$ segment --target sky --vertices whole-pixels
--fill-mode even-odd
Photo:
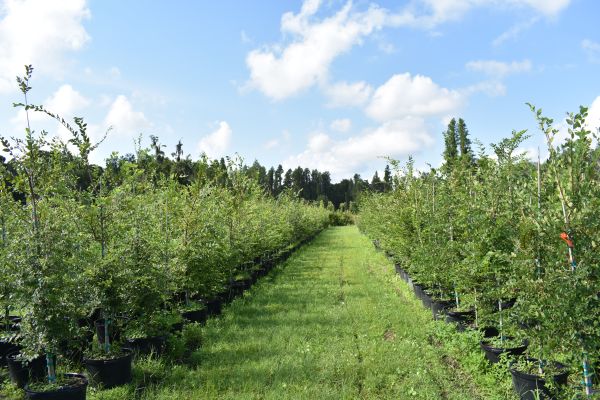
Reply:
[[[419,169],[442,164],[443,130],[452,117],[463,117],[472,137],[487,146],[509,136],[512,130],[528,129],[530,136],[521,149],[534,158],[546,146],[526,102],[539,106],[563,131],[566,113],[578,111],[580,105],[589,106],[589,128],[600,127],[600,2],[593,0],[376,0],[234,1],[0,0],[0,136],[23,136],[26,115],[11,104],[22,100],[14,78],[23,74],[25,63],[35,66],[28,100],[70,119],[83,116],[95,141],[109,134],[91,157],[99,165],[111,152],[134,153],[136,138],[142,137],[142,146],[149,146],[149,135],[157,136],[169,155],[181,139],[184,152],[196,160],[204,151],[210,158],[239,154],[248,165],[256,159],[263,165],[329,170],[335,181],[358,174],[369,180],[375,170],[382,171],[388,157],[404,161],[412,154]],[[32,128],[67,138],[67,132],[42,114],[31,115]]]

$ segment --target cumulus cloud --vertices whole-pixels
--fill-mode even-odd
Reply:
[[[208,157],[217,158],[224,155],[230,144],[232,135],[232,129],[226,121],[220,121],[216,130],[200,139],[197,148],[200,153],[205,153]]]
[[[352,125],[352,121],[350,119],[344,118],[346,119],[337,119],[332,121],[330,125],[330,129],[334,131],[343,133],[347,132],[351,129]]]
[[[113,129],[112,134],[134,137],[145,130],[151,127],[150,123],[143,112],[134,110],[133,106],[127,97],[123,95],[119,95],[112,103],[105,118],[104,123],[105,126],[111,126]]]
[[[554,17],[570,4],[570,0],[423,0],[411,2],[397,13],[393,13],[376,5],[371,5],[364,11],[357,11],[350,0],[331,16],[321,19],[316,17],[321,5],[321,0],[305,0],[299,12],[286,12],[281,19],[281,31],[284,39],[277,44],[254,49],[247,54],[246,63],[251,76],[244,87],[258,90],[273,100],[282,100],[319,85],[331,99],[331,105],[346,105],[348,98],[342,98],[336,93],[351,90],[357,91],[362,95],[357,99],[363,99],[368,92],[368,85],[363,82],[352,84],[328,85],[330,66],[337,57],[349,51],[355,46],[361,43],[363,39],[384,28],[405,26],[422,29],[432,29],[443,23],[460,19],[470,10],[476,7],[489,7],[517,9],[526,8],[531,9],[537,16]],[[515,35],[525,27],[519,27],[506,37]]]
[[[588,110],[588,116],[586,122],[587,128],[595,132],[597,132],[600,127],[600,96],[598,96],[591,104]]]
[[[434,82],[428,77],[420,75],[412,76],[408,73],[394,75],[376,90],[370,103],[366,109],[367,115],[376,120],[383,122],[410,116],[429,116],[450,114],[458,110],[464,102],[464,96],[457,91],[441,87]]]
[[[330,107],[357,107],[362,106],[368,102],[374,89],[370,85],[363,81],[353,83],[341,82],[329,85],[325,88],[325,93],[329,100],[327,105]]]
[[[479,60],[475,61],[471,61],[466,64],[466,69],[477,72],[481,72],[495,79],[500,79],[512,74],[527,72],[531,71],[532,67],[532,63],[528,60],[518,61],[513,61],[509,63],[493,60]]]
[[[324,170],[330,171],[334,179],[340,179],[362,169],[365,165],[382,156],[402,157],[418,151],[433,144],[434,140],[428,132],[424,119],[408,117],[403,119],[388,121],[376,128],[368,130],[362,134],[342,140],[335,140],[326,134],[321,132],[315,133],[310,136],[305,151],[289,158],[283,163],[287,166],[301,165]]]
[[[320,0],[306,0],[300,12],[296,14],[289,12],[282,16],[281,27],[282,33],[291,35],[294,39],[286,47],[271,46],[251,51],[246,58],[246,63],[250,71],[248,86],[259,90],[272,99],[279,100],[292,96],[317,84],[324,84],[328,77],[329,67],[335,58],[349,50],[374,31],[382,28],[386,20],[386,11],[376,6],[372,6],[362,13],[353,11],[351,2],[346,3],[336,14],[320,21],[312,21],[320,5]]]
[[[85,0],[62,0],[57,2],[42,0],[5,0],[0,6],[0,13],[2,17],[0,24],[0,93],[17,89],[14,83],[15,76],[24,74],[24,64],[30,64],[47,74],[61,76],[65,65],[64,54],[81,49],[90,38],[83,25],[83,21],[91,16]]]

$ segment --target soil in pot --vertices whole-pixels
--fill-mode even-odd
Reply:
[[[26,398],[33,400],[85,400],[88,381],[84,375],[70,373],[68,374],[64,374],[58,382],[50,387],[50,390],[46,390],[46,385],[35,384],[27,385],[25,389]]]
[[[505,342],[503,343],[498,340],[493,341],[491,340],[485,340],[480,342],[480,347],[484,352],[487,360],[494,364],[499,362],[502,354],[506,354],[508,356],[518,356],[524,354],[528,346],[528,342],[524,340],[519,343],[514,343],[513,338],[507,337]]]
[[[105,359],[93,357],[89,358],[84,358],[83,363],[85,366],[90,385],[107,389],[126,384],[132,381],[132,350],[124,349],[120,355],[115,355],[114,357]]]
[[[131,339],[127,339],[124,347],[131,350],[135,353],[139,355],[145,355],[153,353],[157,355],[160,355],[164,353],[166,346],[166,336],[154,336],[152,337],[137,338]]]
[[[46,361],[45,356],[41,356],[29,361],[25,361],[21,360],[18,353],[13,353],[6,356],[11,381],[18,387],[22,388],[30,381],[41,380],[46,377]]]
[[[538,360],[530,358],[526,358],[527,364],[532,368],[525,368],[521,365],[513,364],[510,369],[514,388],[521,400],[536,400],[540,399],[551,400],[558,399],[556,391],[562,386],[567,385],[568,373],[564,365],[555,362],[550,364],[552,373],[544,377],[540,376],[537,371]],[[555,390],[551,390],[546,384],[550,378],[554,382]]]

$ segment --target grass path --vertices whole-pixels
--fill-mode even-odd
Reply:
[[[390,264],[381,253],[375,251],[369,241],[353,226],[328,229],[266,277],[242,298],[235,301],[219,319],[211,320],[203,330],[204,342],[196,356],[201,362],[197,368],[173,367],[159,386],[145,391],[144,399],[423,399],[473,399],[480,398],[468,379],[460,378],[455,369],[443,362],[444,358],[439,349],[428,343],[430,317],[413,298],[407,286],[396,277]],[[107,390],[105,397],[98,393],[94,399],[113,398]]]

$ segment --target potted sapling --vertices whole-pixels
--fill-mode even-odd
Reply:
[[[81,277],[78,273],[86,262],[87,252],[85,246],[80,245],[82,239],[86,239],[79,230],[78,223],[80,219],[78,204],[71,197],[73,177],[69,173],[69,166],[64,160],[64,145],[55,140],[51,142],[46,141],[47,134],[43,130],[39,136],[28,125],[25,131],[25,138],[1,139],[5,150],[15,160],[16,173],[12,183],[15,189],[26,194],[26,207],[28,214],[28,233],[20,239],[20,251],[15,257],[15,269],[20,274],[19,283],[23,298],[28,300],[24,307],[21,329],[23,349],[17,354],[9,357],[9,369],[19,371],[26,365],[37,365],[40,358],[45,357],[46,371],[44,380],[30,381],[25,387],[26,397],[33,398],[85,399],[87,380],[85,376],[78,374],[58,374],[56,361],[64,340],[76,337],[80,332],[76,322],[81,313],[81,306],[85,301],[81,288]],[[16,104],[15,107],[22,107],[27,115],[33,107],[27,103],[32,67],[27,65],[25,76],[17,79],[25,102]],[[32,378],[36,378],[37,373],[32,373]]]

